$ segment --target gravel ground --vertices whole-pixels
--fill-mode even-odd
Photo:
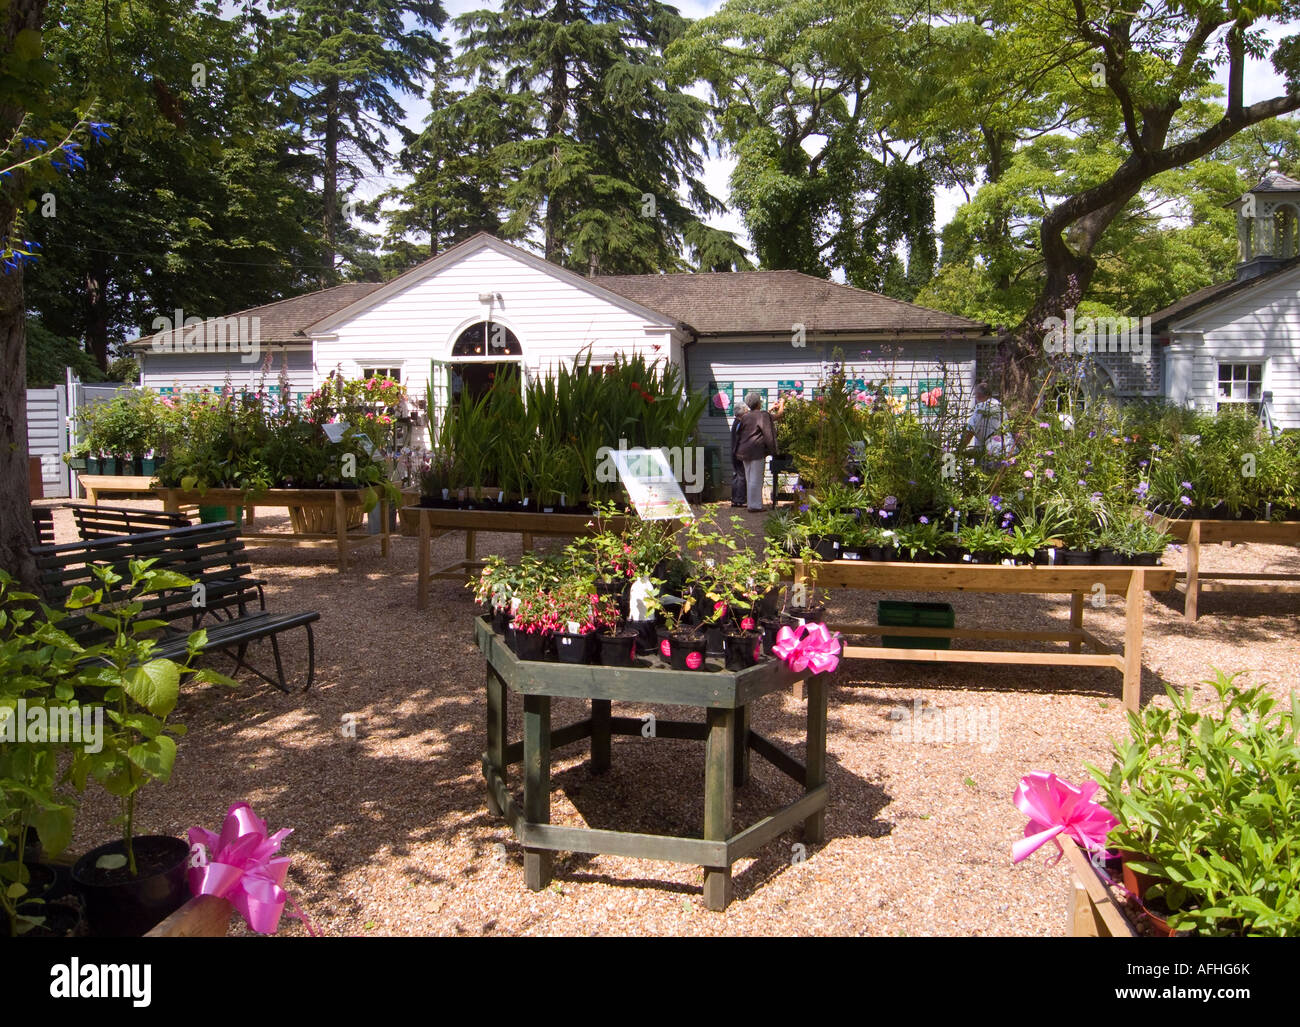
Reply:
[[[317,610],[317,683],[310,692],[286,695],[252,678],[236,691],[203,685],[186,691],[174,718],[188,725],[171,782],[145,790],[137,817],[139,831],[182,834],[197,823],[216,830],[229,803],[247,799],[273,830],[291,826],[289,888],[323,934],[331,935],[1063,935],[1069,871],[1040,854],[1013,868],[1009,850],[1025,824],[1010,800],[1019,778],[1030,770],[1050,770],[1078,783],[1087,761],[1107,766],[1110,740],[1125,733],[1118,672],[1108,670],[852,661],[833,676],[830,693],[827,841],[800,854],[798,833],[788,833],[733,868],[736,900],[724,914],[704,909],[700,868],[607,856],[557,854],[551,888],[532,894],[522,884],[522,852],[503,823],[487,814],[478,760],[485,745],[483,660],[473,644],[469,592],[452,581],[436,581],[428,610],[415,611],[416,542],[397,538],[388,562],[366,549],[339,575],[329,552],[262,547],[251,554],[272,611]],[[1167,702],[1160,682],[1191,688],[1205,702],[1210,667],[1255,671],[1283,694],[1296,686],[1300,661],[1295,642],[1300,596],[1203,596],[1199,623],[1185,624],[1179,594],[1146,597],[1143,701]],[[554,754],[553,823],[698,835],[703,825],[703,755],[700,743],[623,737],[613,740],[613,770],[597,779],[586,772],[582,745]],[[903,597],[953,602],[959,625],[1040,627],[1069,622],[1066,598],[945,595]],[[738,827],[793,798],[797,787],[756,756],[750,784],[737,792]],[[804,705],[787,693],[767,697],[753,710],[753,726],[801,757]],[[1252,545],[1203,548],[1203,568],[1300,570],[1300,551]],[[942,743],[897,737],[917,706],[976,716],[983,733]],[[94,791],[86,797],[72,851],[78,853],[113,836],[111,806]],[[1114,646],[1123,640],[1123,604],[1116,600],[1104,609],[1085,608],[1085,625]],[[840,592],[831,599],[830,619],[872,621],[878,595]],[[435,568],[463,556],[462,535],[434,542]],[[480,535],[479,552],[519,553],[518,536]],[[300,632],[283,646],[302,681],[306,651]],[[557,699],[552,718],[559,725],[584,715],[578,703]],[[616,714],[680,716],[681,712],[625,704]],[[70,512],[55,516],[59,541],[76,539]],[[259,510],[258,529],[288,521],[283,511]],[[511,706],[511,737],[519,737],[520,703]],[[304,927],[286,917],[280,934],[301,935]]]

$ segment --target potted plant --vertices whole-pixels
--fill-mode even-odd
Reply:
[[[85,897],[87,919],[95,934],[137,937],[178,908],[186,899],[184,872],[189,850],[185,840],[163,835],[135,835],[138,795],[150,782],[169,780],[176,755],[176,739],[184,727],[166,722],[177,702],[182,677],[234,686],[234,680],[208,669],[194,670],[193,665],[206,639],[206,631],[192,632],[184,662],[152,656],[160,622],[142,618],[142,597],[165,591],[187,591],[193,582],[175,572],[150,570],[148,561],[132,561],[129,582],[110,568],[93,567],[99,586],[75,588],[66,605],[70,615],[92,616],[105,630],[104,641],[81,650],[64,635],[83,667],[78,685],[96,694],[106,711],[101,747],[96,751],[76,750],[68,774],[78,791],[92,778],[119,801],[121,837],[86,853],[73,865],[72,876]]]
[[[1190,694],[1165,685],[1171,708],[1149,705],[1139,714],[1128,714],[1130,738],[1113,746],[1113,762],[1108,772],[1089,767],[1104,792],[1103,804],[1119,821],[1109,834],[1109,845],[1124,854],[1126,881],[1156,930],[1210,935],[1300,935],[1300,891],[1295,882],[1300,860],[1300,754],[1300,702],[1293,691],[1288,709],[1263,685],[1245,689],[1236,683],[1240,675],[1217,672],[1210,682],[1217,701],[1207,711],[1193,711]]]
[[[554,636],[562,627],[554,598],[550,593],[537,586],[520,586],[512,598],[513,611],[512,626],[514,633],[516,655],[522,660],[546,660],[554,656]]]
[[[553,596],[556,616],[561,628],[555,635],[556,653],[561,663],[595,663],[598,653],[597,631],[603,626],[617,626],[619,615],[617,599],[594,592],[591,581],[581,578],[572,578],[562,584]]]
[[[679,597],[658,591],[651,600],[651,607],[664,624],[659,637],[659,653],[675,670],[703,670],[705,663],[707,639],[696,627],[686,623],[685,619],[695,604],[696,598],[694,594]]]

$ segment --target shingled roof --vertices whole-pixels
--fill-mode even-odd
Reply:
[[[689,325],[700,337],[763,334],[788,335],[797,322],[811,332],[910,334],[983,334],[988,326],[959,316],[933,310],[790,270],[773,271],[686,273],[595,277],[595,284]]]
[[[1151,315],[1152,331],[1161,331],[1175,320],[1275,277],[1300,265],[1300,257],[1285,260],[1264,273],[1242,280],[1235,279],[1208,286],[1187,295]]]
[[[316,322],[342,309],[381,287],[382,283],[344,283],[343,284],[235,312],[225,317],[259,317],[260,340],[261,344],[311,343],[305,330]],[[152,329],[136,341],[134,345],[151,345],[154,334]]]

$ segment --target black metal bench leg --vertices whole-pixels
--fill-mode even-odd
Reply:
[[[277,674],[280,689],[287,694],[291,692],[286,679],[283,667],[277,636],[272,634],[269,639],[272,648]]]
[[[314,679],[315,666],[314,663],[314,636],[311,624],[309,623],[304,625],[307,633],[308,643],[308,663],[307,680],[303,690],[305,692],[310,689]]]

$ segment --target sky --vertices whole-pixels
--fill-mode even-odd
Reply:
[[[1267,62],[1253,61],[1248,64],[1243,86],[1244,102],[1249,103],[1284,92],[1284,83]],[[711,152],[705,155],[703,179],[710,192],[725,202],[729,192],[729,178],[735,162],[729,155],[714,156]],[[959,188],[940,188],[935,195],[936,231],[950,221],[966,197]],[[393,185],[404,184],[405,177],[391,172],[371,176],[357,186],[356,193],[363,199],[369,199]],[[498,0],[442,0],[448,16],[448,38],[452,36],[450,23],[456,16],[474,10],[500,8]],[[704,18],[722,8],[724,0],[677,0],[676,6],[683,16],[693,19]],[[736,233],[741,243],[749,247],[750,241],[738,212],[728,210],[707,218],[710,225]],[[408,128],[418,131],[429,110],[427,100],[410,96],[405,123]],[[1266,31],[1273,40],[1295,30],[1297,25],[1271,25]],[[707,90],[702,86],[690,91],[707,100]],[[1220,72],[1218,79],[1226,88],[1226,65]]]

